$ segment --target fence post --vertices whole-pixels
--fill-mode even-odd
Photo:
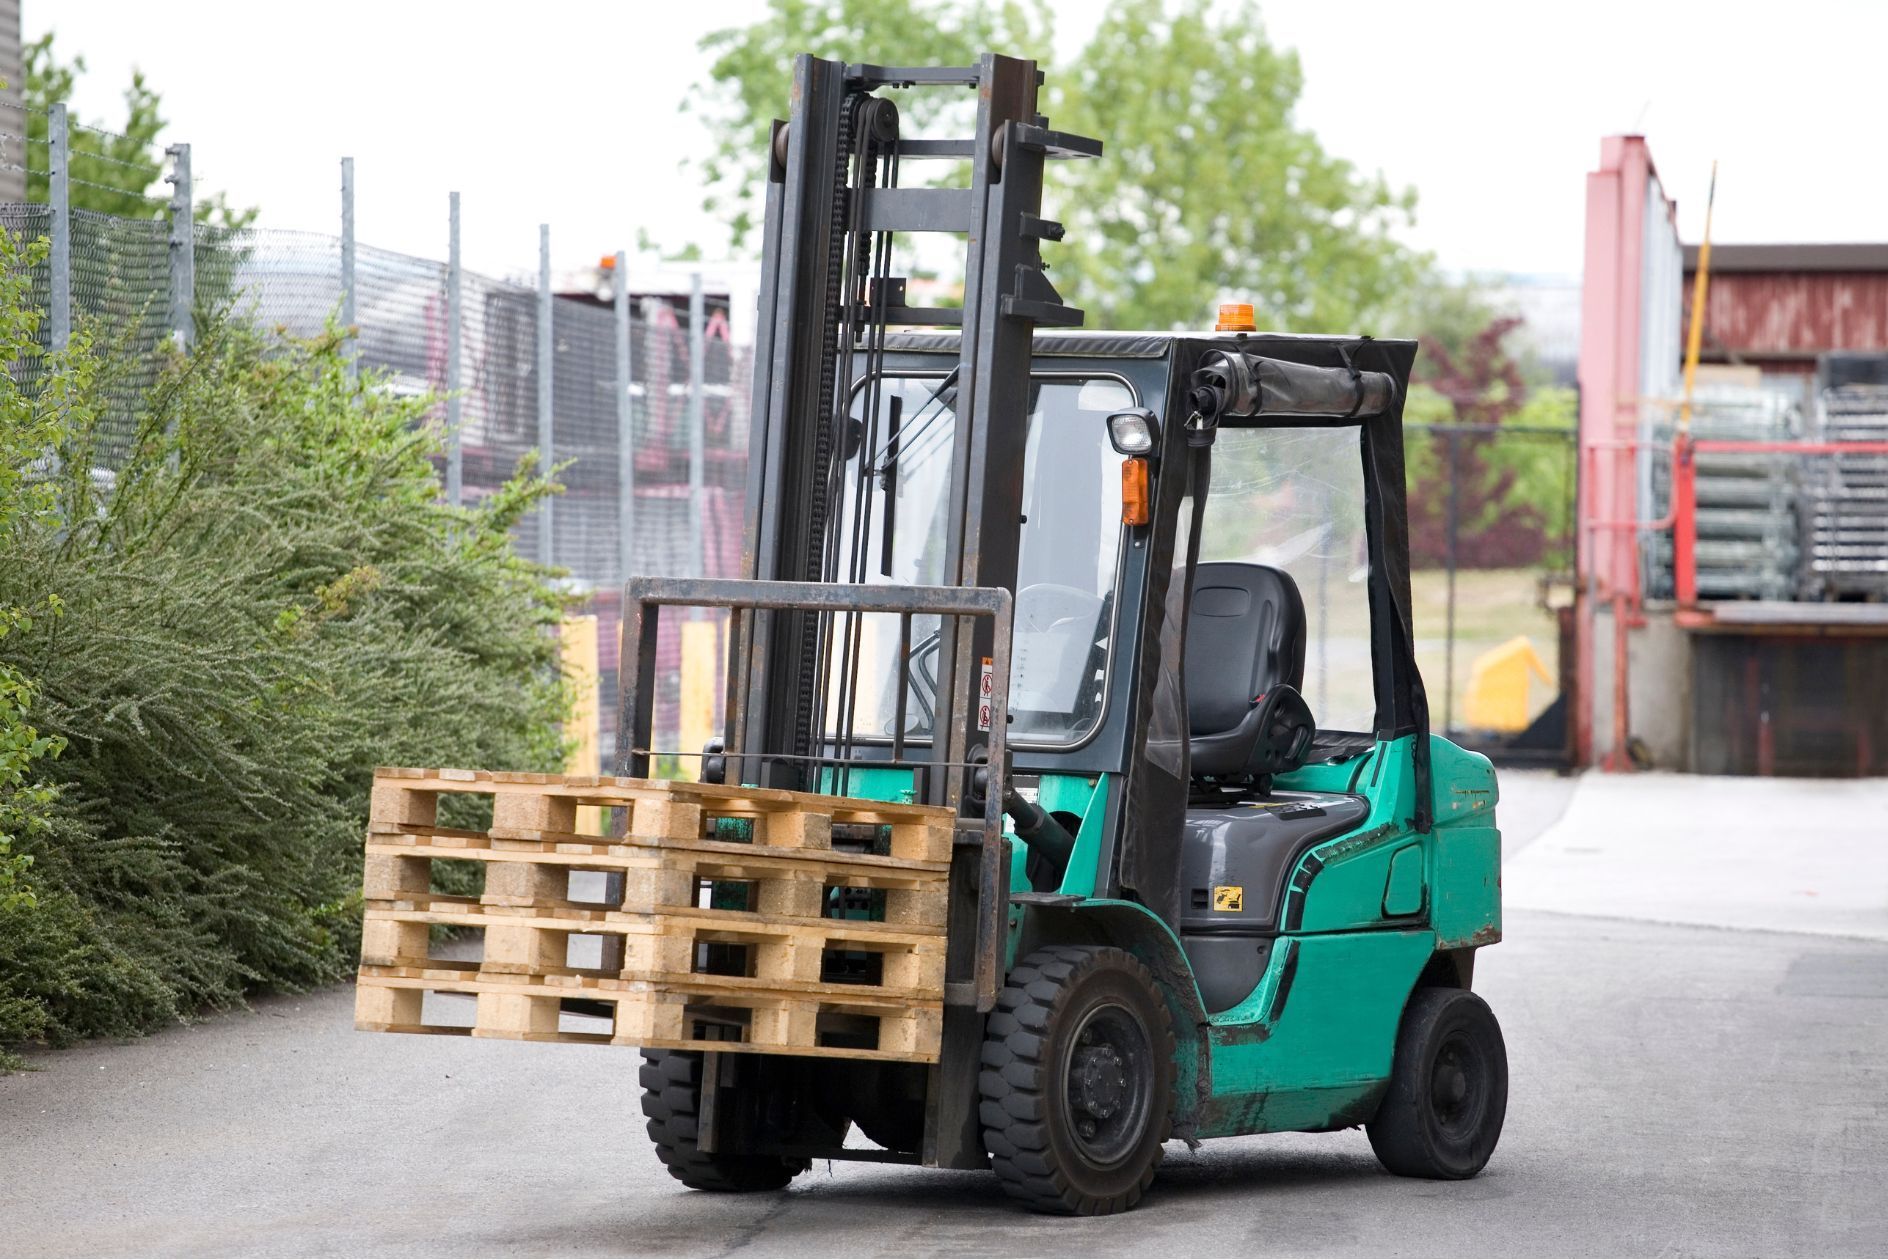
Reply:
[[[358,353],[356,285],[355,269],[356,257],[354,189],[354,163],[352,157],[342,157],[341,165],[340,319],[344,330],[344,357],[348,379],[353,380],[358,377]]]
[[[1458,559],[1459,504],[1458,430],[1451,428],[1446,431],[1449,486],[1447,502],[1446,547],[1447,590],[1446,607],[1445,686],[1443,731],[1445,736],[1454,729],[1453,719],[1456,622],[1456,586]]]
[[[698,269],[692,276],[689,311],[689,364],[687,417],[689,452],[689,545],[694,577],[707,577],[704,526],[704,448],[705,426],[704,388],[705,378],[705,305],[702,274]]]
[[[173,161],[173,170],[167,181],[174,186],[169,208],[170,223],[168,247],[170,268],[170,297],[169,326],[178,349],[187,353],[194,343],[194,299],[195,283],[191,146],[185,142],[168,146],[165,152]]]
[[[632,388],[633,365],[626,253],[620,250],[614,257],[615,290],[614,294],[616,381],[616,408],[619,446],[618,489],[619,496],[618,529],[619,584],[629,577],[635,537],[635,483]]]
[[[66,104],[56,103],[50,106],[48,123],[50,227],[49,280],[49,349],[56,354],[68,348],[71,329],[71,233],[69,206],[69,143]]]
[[[554,314],[551,278],[549,224],[540,224],[536,351],[537,375],[537,440],[541,473],[548,476],[554,461]],[[553,498],[546,496],[541,502],[539,510],[538,560],[547,567],[555,562]]]
[[[452,190],[449,195],[449,248],[446,301],[447,305],[447,464],[446,491],[448,504],[456,508],[462,505],[462,460],[461,427],[462,420],[461,371],[462,279],[460,257],[460,193]]]

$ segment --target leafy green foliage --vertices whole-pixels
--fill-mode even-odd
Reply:
[[[162,212],[148,197],[163,194],[157,185],[163,176],[162,137],[168,121],[162,117],[160,96],[136,69],[124,93],[125,119],[114,124],[69,125],[68,138],[74,158],[70,194],[71,208],[123,217],[149,219]],[[76,81],[87,69],[82,55],[63,63],[53,50],[54,34],[50,32],[23,47],[26,75],[24,98],[27,106],[27,200],[44,204],[49,198],[49,175],[45,162],[48,120],[44,112],[54,103],[71,101]],[[257,210],[231,208],[221,193],[198,198],[193,217],[202,222],[229,229],[245,228],[256,218]],[[79,118],[69,115],[69,124],[80,124]]]
[[[1056,127],[1105,140],[1101,161],[1058,163],[1051,170],[1047,213],[1068,225],[1067,242],[1050,252],[1057,286],[1100,327],[1168,328],[1206,324],[1221,297],[1253,302],[1261,328],[1297,331],[1371,331],[1423,277],[1423,260],[1392,235],[1412,220],[1416,197],[1333,156],[1292,116],[1304,81],[1297,54],[1272,46],[1253,0],[1221,5],[1207,0],[1115,0],[1075,65],[1051,77],[1050,115]]]
[[[1432,487],[1434,492],[1410,496],[1411,563],[1419,567],[1445,564],[1448,551],[1448,486],[1455,480],[1457,500],[1457,563],[1472,568],[1570,564],[1573,534],[1576,401],[1571,390],[1557,387],[1533,388],[1505,344],[1521,320],[1511,317],[1487,319],[1480,331],[1453,350],[1440,338],[1422,338],[1426,371],[1421,383],[1413,387],[1405,411],[1405,422],[1497,426],[1496,433],[1410,434],[1407,455],[1409,485]]]
[[[399,399],[372,379],[350,380],[338,337],[284,347],[234,322],[209,323],[191,357],[170,356],[139,414],[134,451],[113,478],[93,472],[104,366],[85,344],[39,372],[40,392],[0,391],[0,431],[52,417],[33,442],[9,442],[4,476],[29,482],[40,506],[0,532],[0,609],[56,609],[58,615],[15,618],[0,641],[0,669],[29,685],[37,734],[0,703],[0,749],[44,739],[18,781],[30,785],[34,825],[10,830],[16,863],[0,907],[0,1042],[134,1034],[266,988],[305,986],[345,975],[358,939],[360,845],[373,766],[461,763],[551,770],[563,762],[558,726],[569,705],[549,629],[566,608],[545,572],[512,553],[507,530],[552,487],[527,468],[473,509],[440,503],[430,399]],[[21,321],[18,285],[2,293],[7,320]],[[35,455],[56,448],[56,470]]]
[[[1051,22],[1042,1],[909,0],[774,0],[766,16],[750,26],[716,30],[703,39],[701,48],[714,55],[710,82],[696,90],[683,108],[699,112],[719,140],[701,168],[708,189],[703,209],[727,223],[736,250],[748,244],[759,225],[754,215],[766,182],[770,121],[785,116],[794,56],[803,53],[850,62],[895,65],[970,65],[985,50],[1023,56],[1047,54]],[[947,95],[932,89],[912,93],[886,92],[899,103],[905,134],[923,134],[950,107]]]
[[[1413,216],[1415,197],[1331,154],[1292,116],[1304,82],[1297,55],[1269,43],[1254,0],[1215,4],[1208,0],[1113,0],[1095,35],[1071,66],[1049,66],[1046,111],[1057,128],[1104,139],[1106,154],[1100,162],[1055,162],[1047,178],[1046,213],[1068,225],[1067,240],[1046,251],[1057,287],[1099,327],[1198,327],[1221,296],[1253,301],[1265,328],[1326,331],[1372,327],[1403,307],[1411,290],[1428,281],[1426,260],[1394,239]],[[713,185],[704,208],[729,222],[737,247],[749,238],[766,168],[767,121],[785,112],[791,55],[806,50],[825,57],[911,64],[966,64],[984,50],[1045,58],[1050,40],[1047,12],[1014,4],[843,1],[778,0],[754,26],[714,32],[703,45],[718,56],[697,103],[722,137],[706,171]],[[929,134],[949,101],[934,90],[899,97],[906,134]]]
[[[29,879],[32,854],[16,848],[43,836],[48,831],[55,793],[36,777],[36,764],[57,755],[64,745],[57,736],[42,734],[32,722],[33,685],[26,675],[5,662],[6,639],[34,631],[36,618],[56,616],[62,608],[53,596],[37,606],[0,597],[0,921],[35,909],[36,901]],[[8,372],[0,381],[0,544],[53,524],[54,497],[45,477],[49,454],[61,429],[55,398],[29,399],[21,395],[17,373]],[[15,365],[37,354],[37,316],[27,303],[31,269],[43,258],[44,245],[24,248],[8,234],[0,233],[0,355]],[[0,993],[0,1044],[39,1032],[44,1023],[39,1009]],[[10,1057],[0,1049],[0,1070],[10,1066]]]

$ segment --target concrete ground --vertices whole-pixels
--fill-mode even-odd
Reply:
[[[1509,913],[1505,943],[1482,954],[1476,983],[1503,1020],[1514,1077],[1506,1132],[1488,1171],[1470,1183],[1405,1182],[1380,1173],[1361,1133],[1215,1140],[1192,1152],[1176,1144],[1144,1205],[1123,1217],[1069,1221],[1027,1215],[1004,1202],[991,1176],[878,1166],[818,1166],[785,1192],[729,1199],[686,1191],[665,1176],[643,1138],[630,1051],[354,1033],[348,989],[258,1003],[253,1011],[123,1045],[96,1045],[38,1056],[40,1071],[0,1080],[0,1254],[1041,1255],[1086,1254],[1880,1254],[1888,1250],[1888,947],[1878,933],[1755,930],[1817,923],[1791,900],[1800,878],[1776,878],[1773,897],[1789,914],[1770,925],[1748,907],[1764,875],[1673,888],[1701,920],[1719,896],[1722,922],[1711,926],[1632,921],[1649,902],[1594,901],[1593,887],[1630,887],[1649,871],[1688,873],[1685,854],[1631,847],[1615,810],[1612,783],[1513,773],[1503,777],[1509,888],[1524,886],[1530,907]],[[1776,824],[1771,802],[1803,803],[1805,788],[1674,779],[1639,802],[1684,812],[1735,790],[1752,793],[1710,823],[1721,864],[1747,863]],[[1888,838],[1854,799],[1817,821],[1848,854]],[[1888,901],[1844,889],[1840,921],[1865,928],[1888,918]],[[1828,834],[1813,830],[1773,840],[1804,859]]]

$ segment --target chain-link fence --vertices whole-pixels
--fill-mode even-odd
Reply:
[[[547,264],[538,287],[491,279],[458,267],[456,196],[446,263],[380,249],[354,241],[351,163],[344,163],[340,234],[236,227],[196,220],[188,145],[139,155],[126,138],[71,123],[59,106],[46,111],[0,103],[0,161],[24,168],[30,202],[0,205],[0,228],[45,246],[30,275],[45,348],[58,350],[75,332],[108,347],[108,414],[98,462],[109,472],[127,455],[143,397],[157,377],[165,338],[189,344],[198,314],[222,309],[283,336],[312,339],[333,325],[348,330],[355,362],[390,390],[441,399],[433,413],[448,446],[442,470],[450,499],[470,505],[499,488],[534,450],[566,491],[515,527],[519,552],[562,569],[598,619],[604,761],[613,744],[618,592],[627,573],[731,576],[738,566],[747,444],[747,349],[732,343],[727,293],[706,291],[703,280],[636,293],[621,266],[597,268],[580,292],[553,294]],[[679,735],[680,648],[670,644],[657,727],[668,748]],[[169,199],[151,195],[161,173],[176,191]]]
[[[1426,685],[1432,728],[1509,761],[1566,764],[1572,753],[1565,695],[1573,665],[1571,604],[1578,454],[1573,429],[1515,423],[1410,424],[1406,430],[1414,630],[1418,665]]]

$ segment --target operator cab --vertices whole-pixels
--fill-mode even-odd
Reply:
[[[1180,935],[1210,1013],[1232,1010],[1256,988],[1275,938],[1297,930],[1286,881],[1309,848],[1361,826],[1369,806],[1350,789],[1381,739],[1410,724],[1405,696],[1417,677],[1379,615],[1396,583],[1368,524],[1387,492],[1400,491],[1400,467],[1386,474],[1365,426],[1397,425],[1391,372],[1404,374],[1413,346],[1335,338],[1038,333],[1028,390],[1013,546],[1017,557],[1007,731],[1013,784],[1061,825],[1054,845],[1019,836],[1012,886],[1039,896],[1125,896],[1151,908]],[[848,500],[839,527],[847,581],[918,585],[944,581],[944,541],[962,505],[951,501],[951,455],[959,425],[956,335],[898,332],[887,337],[882,366],[853,379],[844,479],[876,504],[862,513]],[[897,760],[896,744],[924,748],[934,736],[940,620],[917,614],[904,647],[896,619],[864,617],[855,637],[847,617],[833,640],[858,643],[858,683],[833,705],[832,752],[855,765]],[[1098,843],[1069,862],[1075,839],[1114,831],[1137,768],[1166,764],[1157,825],[1119,834],[1118,858]],[[1250,372],[1200,456],[1185,433],[1204,372],[1216,360]],[[1126,475],[1138,461],[1149,511],[1136,520]],[[1125,412],[1141,418],[1137,450],[1112,437]],[[1176,640],[1157,627],[1184,614],[1183,656],[1168,659]]]

